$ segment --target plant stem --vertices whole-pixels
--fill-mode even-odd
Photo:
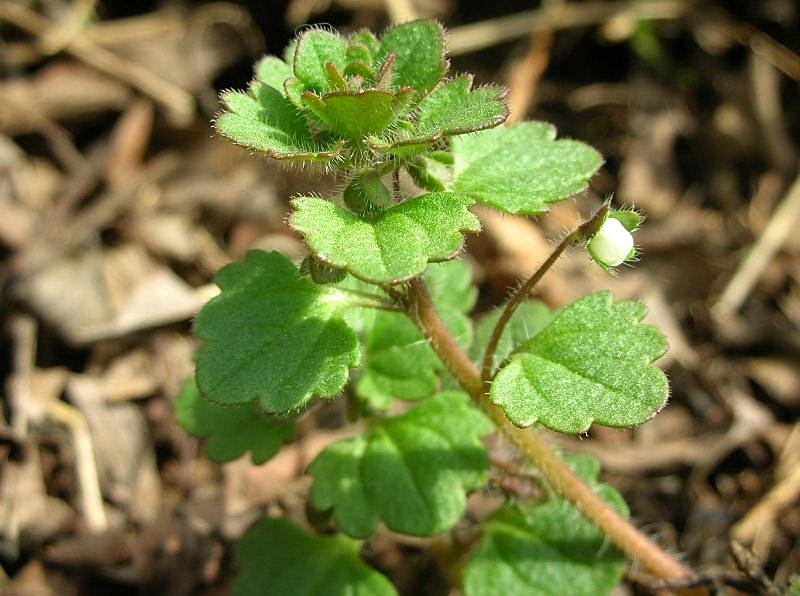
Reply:
[[[493,330],[484,352],[481,370],[481,378],[484,383],[488,383],[493,377],[493,370],[496,351],[504,330],[518,307],[529,295],[545,274],[569,246],[576,242],[592,236],[605,218],[609,210],[609,205],[607,202],[595,213],[593,217],[574,230],[563,239],[547,259],[523,285],[519,287],[508,301],[500,317]]]
[[[476,366],[453,337],[436,310],[423,280],[418,278],[410,281],[408,291],[403,300],[407,313],[416,323],[449,370],[474,401],[504,435],[519,449],[529,462],[541,470],[554,490],[570,502],[633,560],[637,561],[655,575],[664,580],[684,579],[694,577],[693,573],[674,557],[662,549],[601,499],[535,432],[519,428],[511,423],[500,408],[491,403],[486,392],[486,386]]]

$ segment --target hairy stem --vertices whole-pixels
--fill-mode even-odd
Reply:
[[[538,283],[566,249],[575,242],[591,237],[596,231],[600,223],[604,221],[609,209],[609,204],[605,203],[593,217],[567,235],[546,260],[523,285],[518,288],[507,302],[501,315],[492,332],[484,352],[481,370],[481,379],[485,384],[492,380],[496,351],[501,337],[508,323],[519,306],[530,294]]]
[[[664,580],[684,579],[693,577],[693,573],[674,557],[662,549],[601,499],[582,479],[577,476],[537,433],[517,427],[507,419],[502,409],[492,404],[486,392],[486,386],[478,369],[454,338],[440,317],[434,306],[423,280],[418,278],[409,282],[409,289],[403,300],[407,313],[417,324],[454,377],[501,432],[519,449],[526,458],[543,473],[554,490],[570,502],[588,519],[596,525],[623,551],[633,560],[637,561],[655,575]]]

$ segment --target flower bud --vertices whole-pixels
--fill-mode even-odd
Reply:
[[[602,266],[608,268],[618,266],[628,258],[634,246],[633,237],[617,218],[609,217],[590,241],[587,247],[592,257]]]

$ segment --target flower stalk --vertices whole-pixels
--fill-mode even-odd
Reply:
[[[519,428],[509,421],[502,410],[491,402],[486,391],[487,385],[477,367],[457,342],[437,312],[424,281],[418,278],[409,282],[408,291],[403,297],[404,306],[408,315],[413,319],[451,373],[476,404],[490,419],[501,433],[517,447],[527,460],[542,472],[554,491],[566,499],[599,528],[632,560],[636,561],[661,580],[677,580],[694,578],[693,572],[664,550],[607,504],[580,478],[568,466],[535,431]],[[592,219],[567,237],[540,269],[515,295],[524,297],[546,271],[569,244],[591,227],[598,217],[597,213]]]

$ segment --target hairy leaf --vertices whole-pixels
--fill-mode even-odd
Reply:
[[[508,117],[508,109],[504,99],[505,90],[499,87],[487,86],[472,90],[472,75],[465,75],[449,81],[435,90],[420,103],[414,132],[405,133],[401,130],[395,133],[391,139],[380,139],[374,138],[370,140],[371,147],[378,151],[409,155],[423,150],[443,137],[478,131],[497,126]]]
[[[464,241],[462,232],[477,232],[480,228],[479,220],[468,210],[473,201],[464,195],[456,193],[441,192],[422,195],[371,216],[362,217],[323,199],[311,197],[303,197],[292,200],[294,211],[290,218],[291,226],[305,237],[307,243],[319,260],[347,270],[358,278],[375,283],[392,283],[411,278],[424,270],[429,262],[448,259],[460,250]]]
[[[501,127],[471,135],[453,138],[452,149],[455,159],[452,190],[468,193],[479,200],[509,213],[537,215],[547,211],[549,204],[565,199],[585,189],[590,178],[602,164],[602,157],[588,145],[572,140],[556,140],[556,130],[549,124],[538,122],[523,122],[507,127]]]
[[[227,92],[222,95],[222,99],[228,111],[221,114],[216,120],[215,125],[218,131],[235,143],[247,147],[264,152],[271,158],[282,160],[295,160],[328,161],[338,156],[342,150],[342,144],[331,141],[326,144],[320,144],[313,138],[303,117],[281,92],[267,84],[256,82],[251,85],[251,93]]]
[[[372,534],[381,520],[393,531],[418,536],[428,536],[443,532],[452,527],[464,512],[466,504],[465,490],[477,489],[485,483],[489,464],[487,452],[480,438],[491,432],[493,426],[471,403],[464,393],[448,392],[424,401],[402,416],[376,421],[363,436],[331,444],[310,466],[309,471],[315,478],[311,496],[315,506],[324,509],[332,508],[334,517],[342,529],[352,536],[363,537]]]
[[[348,378],[348,368],[358,366],[360,351],[356,335],[341,317],[342,310],[348,306],[350,297],[335,288],[315,285],[310,279],[300,276],[296,267],[285,256],[275,252],[250,251],[244,262],[228,265],[219,272],[216,280],[222,292],[202,309],[195,322],[194,333],[207,343],[197,357],[197,384],[204,396],[212,401],[223,404],[238,404],[256,401],[265,412],[282,414],[301,408],[315,397],[333,397],[341,392]]]
[[[359,139],[369,135],[381,132],[390,126],[404,109],[407,104],[411,89],[407,88],[395,93],[379,89],[371,89],[355,91],[341,91],[328,93],[320,97],[312,93],[303,93],[302,102],[323,122],[334,132],[353,139]]]
[[[412,321],[402,313],[377,312],[364,341],[364,365],[355,388],[357,395],[370,401],[374,407],[386,408],[392,405],[394,399],[415,400],[430,396],[439,389],[439,374],[442,369],[440,361]]]
[[[346,594],[352,596],[396,596],[397,592],[387,578],[364,563],[359,556],[360,543],[342,536],[324,537],[309,534],[284,519],[267,517],[247,532],[237,545],[235,553],[241,569],[234,583],[233,596],[340,596]]]
[[[395,57],[393,68],[393,88],[412,87],[418,94],[424,94],[433,89],[444,76],[448,66],[445,57],[444,31],[437,22],[429,20],[417,20],[393,27],[381,39],[381,46],[377,58],[377,64],[382,64],[389,54],[393,53]]]
[[[494,362],[495,366],[504,362],[516,348],[534,336],[551,322],[554,315],[543,302],[529,300],[524,302],[519,306],[506,326],[496,347]],[[491,335],[503,311],[503,307],[499,307],[482,318],[476,326],[475,335],[475,341],[470,351],[470,355],[479,365],[482,361],[483,355]]]
[[[285,95],[284,85],[286,80],[294,76],[292,66],[275,56],[269,56],[264,57],[257,62],[254,69],[256,80],[277,90],[281,93]]]
[[[538,422],[553,430],[566,433],[585,432],[593,422],[606,426],[625,427],[639,424],[649,419],[663,407],[668,397],[668,384],[665,374],[651,363],[666,352],[667,345],[663,336],[656,328],[639,323],[647,309],[640,303],[625,301],[614,303],[609,292],[598,292],[585,297],[562,310],[547,327],[519,348],[509,363],[495,377],[491,391],[491,399],[503,408],[511,421],[520,426],[527,426]]]
[[[484,536],[466,568],[464,587],[466,596],[503,596],[511,594],[534,594],[544,596],[561,596],[566,593],[576,596],[599,596],[610,593],[619,583],[627,566],[626,559],[591,522],[586,519],[566,501],[555,498],[542,505],[506,505],[483,523]],[[573,457],[571,463],[603,499],[623,515],[628,516],[627,507],[618,492],[610,486],[596,482],[599,467],[596,461],[585,456]]]
[[[400,313],[376,312],[363,326],[364,364],[356,389],[357,394],[379,408],[389,407],[395,399],[414,400],[432,396],[440,387],[440,374],[444,369],[444,365],[418,329],[408,317]],[[454,337],[466,348],[472,340],[472,325],[466,314],[471,310],[477,297],[477,291],[472,282],[471,270],[465,261],[457,260],[430,265],[426,271],[425,278],[436,306]]]
[[[284,443],[292,440],[296,434],[294,424],[265,414],[253,403],[236,406],[223,406],[210,402],[202,397],[193,379],[189,379],[185,384],[177,400],[176,407],[177,418],[185,431],[191,435],[207,439],[205,450],[208,457],[217,462],[226,462],[236,459],[249,451],[255,464],[262,464],[275,455]]]
[[[313,29],[303,33],[299,39],[295,53],[293,66],[294,74],[303,84],[305,90],[328,92],[332,90],[329,80],[326,65],[331,62],[339,71],[343,71],[347,64],[347,42],[338,35],[324,30]]]
[[[494,127],[504,122],[508,115],[508,108],[504,100],[505,89],[488,85],[472,90],[473,80],[472,75],[464,75],[448,82],[434,91],[420,103],[416,131],[418,136],[445,136],[462,134]]]
[[[373,63],[380,52],[381,43],[369,29],[362,29],[350,35],[349,40],[350,47],[357,45],[367,48],[369,55],[369,63]],[[358,58],[358,56],[353,58]]]

